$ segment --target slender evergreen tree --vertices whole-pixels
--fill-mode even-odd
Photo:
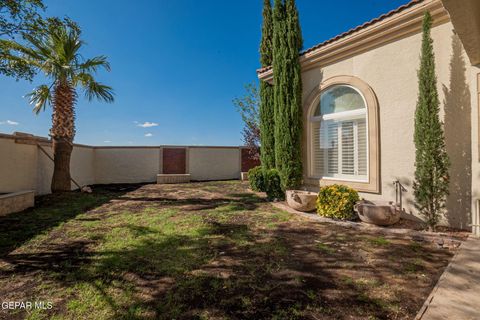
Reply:
[[[275,126],[274,117],[274,107],[273,86],[265,81],[260,81],[260,116],[261,160],[262,166],[266,169],[270,169],[275,168],[275,145],[274,130]],[[273,59],[273,22],[272,9],[270,0],[264,0],[263,15],[262,36],[260,48],[260,58],[261,66],[264,67],[271,66]]]
[[[424,217],[429,228],[433,230],[438,223],[444,211],[446,199],[448,193],[449,175],[448,171],[449,165],[449,159],[446,151],[443,124],[439,117],[440,102],[438,97],[433,46],[433,41],[430,34],[432,21],[431,15],[427,12],[424,17],[423,24],[423,36],[420,68],[418,72],[419,84],[419,93],[415,115],[415,122],[414,141],[416,149],[415,168],[414,194],[417,208]]]
[[[301,151],[302,117],[301,94],[302,89],[299,59],[299,52],[303,46],[297,8],[294,0],[288,0],[284,3],[280,0],[275,0],[274,15],[273,56],[274,82],[275,126],[275,162],[282,181],[282,186],[284,190],[298,187],[302,181],[302,162]]]
[[[272,41],[273,47],[272,54],[272,66],[274,71],[273,76],[274,120],[275,125],[274,130],[274,135],[275,139],[281,136],[282,131],[280,129],[282,124],[279,115],[279,110],[283,110],[286,102],[286,92],[280,89],[286,82],[284,78],[286,73],[285,67],[286,57],[286,42],[285,15],[286,17],[285,7],[282,0],[274,0],[273,17],[273,34]],[[275,142],[275,162],[277,169],[281,163],[276,162],[280,156],[279,152],[281,147],[280,140]]]

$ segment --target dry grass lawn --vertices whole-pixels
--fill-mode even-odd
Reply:
[[[451,257],[453,253],[429,245],[399,238],[391,238],[311,221],[276,209],[259,196],[249,192],[246,184],[235,181],[174,185],[96,186],[93,194],[74,193],[40,198],[36,209],[0,218],[0,295],[3,301],[45,301],[53,304],[51,309],[0,310],[0,318],[11,319],[312,319],[412,319],[421,306]]]

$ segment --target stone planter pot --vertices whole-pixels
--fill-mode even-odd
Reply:
[[[315,211],[316,207],[317,193],[313,192],[306,191],[300,190],[286,190],[286,201],[289,207],[298,211],[307,212]]]
[[[401,213],[398,207],[392,202],[375,202],[364,200],[355,203],[354,209],[357,213],[362,222],[382,226],[386,226],[394,224],[398,222],[400,218]]]

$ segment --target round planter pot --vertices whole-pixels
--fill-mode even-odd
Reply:
[[[382,226],[386,226],[394,224],[398,222],[400,218],[401,213],[397,206],[391,202],[375,202],[363,200],[356,203],[354,209],[357,213],[362,222]]]
[[[313,192],[306,191],[300,190],[286,190],[286,200],[289,207],[298,211],[307,212],[313,212],[316,208],[317,193]]]

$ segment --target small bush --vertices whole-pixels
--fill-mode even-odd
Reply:
[[[258,166],[253,168],[248,171],[248,178],[250,185],[251,189],[258,192],[264,192],[266,191],[265,186],[264,174],[262,166]]]
[[[284,200],[285,196],[285,195],[281,187],[281,181],[280,176],[278,170],[274,169],[269,169],[264,171],[264,175],[265,191],[267,194],[267,198],[270,200],[278,199],[279,200]]]
[[[321,187],[318,195],[317,204],[317,211],[319,215],[327,217],[345,220],[349,220],[355,218],[354,207],[355,203],[360,200],[357,191],[349,187],[342,185],[332,185],[330,186]]]

